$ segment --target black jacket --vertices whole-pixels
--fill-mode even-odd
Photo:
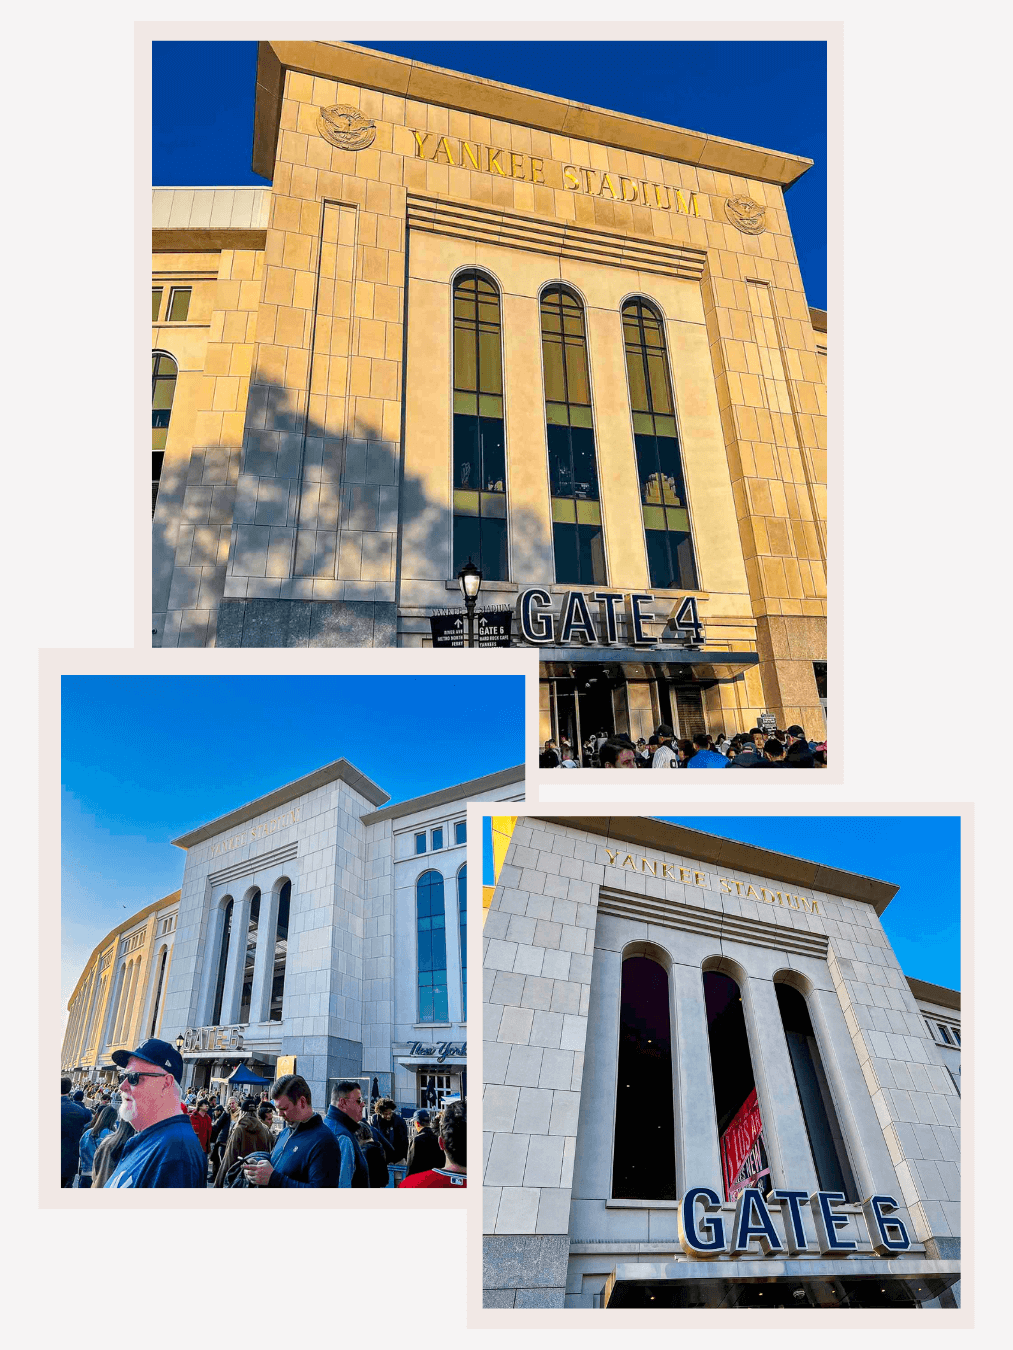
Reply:
[[[814,757],[805,740],[795,740],[786,752],[785,766],[795,768],[814,768]]]
[[[415,1134],[408,1147],[406,1175],[412,1175],[416,1173],[444,1167],[446,1158],[434,1132],[428,1126]]]
[[[79,1141],[86,1127],[91,1126],[93,1114],[68,1096],[61,1096],[61,1183],[65,1184],[77,1173],[79,1160]]]
[[[300,1187],[305,1188],[338,1187],[341,1165],[340,1151],[336,1138],[317,1112],[307,1120],[284,1130],[277,1142],[270,1158],[274,1170],[267,1184],[271,1187]]]
[[[386,1188],[390,1180],[387,1163],[385,1159],[385,1146],[375,1139],[370,1143],[360,1143],[367,1164],[370,1188]]]
[[[408,1127],[403,1117],[395,1111],[388,1126],[378,1113],[370,1116],[369,1123],[374,1135],[384,1148],[385,1159],[388,1164],[401,1162],[406,1158],[408,1150]]]

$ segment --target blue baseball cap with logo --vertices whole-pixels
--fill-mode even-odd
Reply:
[[[131,1058],[141,1059],[172,1074],[177,1083],[181,1082],[183,1067],[183,1059],[173,1045],[153,1037],[134,1050],[118,1050],[113,1052],[111,1057],[114,1063],[124,1069]]]

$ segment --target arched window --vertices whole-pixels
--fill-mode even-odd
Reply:
[[[176,361],[168,354],[155,351],[152,355],[152,514],[154,512],[162,466],[178,370]]]
[[[541,325],[545,388],[545,402],[556,583],[607,584],[604,546],[583,306],[568,290],[557,287],[544,291],[541,302]]]
[[[286,880],[280,889],[276,931],[269,1020],[281,1022],[283,1015],[284,991],[287,957],[287,949],[290,919],[291,883]]]
[[[228,896],[224,904],[224,908],[221,937],[219,949],[218,967],[210,1025],[219,1025],[222,1011],[228,955],[230,943],[233,908],[233,898]]]
[[[250,1019],[261,900],[261,894],[258,888],[251,898],[244,964],[239,1016],[239,1023],[247,1023]]]
[[[149,1026],[149,1037],[157,1036],[161,1001],[168,955],[168,947],[163,947],[159,963],[155,994],[152,1007],[152,1014]]]
[[[646,302],[636,297],[623,304],[622,317],[631,406],[651,587],[696,589],[697,579],[673,397],[661,316]]]
[[[417,960],[419,995],[419,1023],[448,1021],[448,1007],[445,928],[444,882],[441,874],[430,869],[419,877],[416,886],[417,914]]]
[[[455,577],[470,557],[488,580],[508,580],[505,447],[503,409],[500,302],[498,291],[486,277],[473,271],[460,275],[454,284],[453,548],[453,569]]]
[[[619,1047],[612,1194],[615,1199],[676,1199],[675,1148],[669,981],[665,968],[652,958],[635,954],[622,962]]]
[[[746,1186],[755,1186],[765,1193],[771,1189],[771,1180],[739,986],[733,978],[712,969],[704,973],[703,981],[707,1013],[712,1075],[725,1195],[725,1200],[734,1200]]]
[[[459,870],[457,881],[457,891],[459,922],[460,956],[462,976],[462,1019],[466,1019],[467,1015],[467,864]]]
[[[775,989],[803,1116],[820,1189],[842,1191],[848,1201],[856,1202],[859,1198],[829,1084],[827,1080],[805,998],[797,989],[786,983],[776,982]]]

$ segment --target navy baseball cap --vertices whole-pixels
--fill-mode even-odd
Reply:
[[[428,1126],[431,1120],[430,1113],[424,1109],[415,1110],[413,1121],[417,1122],[423,1126]]]
[[[153,1037],[134,1050],[118,1050],[113,1052],[111,1057],[114,1063],[124,1069],[131,1058],[138,1058],[172,1074],[177,1083],[181,1082],[183,1067],[183,1059],[174,1046]]]

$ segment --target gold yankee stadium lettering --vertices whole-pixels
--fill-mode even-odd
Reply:
[[[478,171],[617,201],[696,216],[699,212],[695,193],[651,181],[559,162],[431,132],[413,130],[416,158]]]
[[[296,823],[299,819],[301,807],[294,809],[261,825],[255,826],[248,831],[232,837],[214,845],[210,856],[213,858],[223,853],[239,847],[244,844],[266,836],[289,824]]]
[[[715,889],[709,874],[674,864],[640,857],[638,862],[632,854],[605,848],[610,864],[619,868],[625,868],[704,889]],[[809,913],[819,913],[818,902],[799,895],[761,887],[757,890],[754,885],[719,876],[714,879],[722,893],[755,900],[764,903],[786,907]]]

